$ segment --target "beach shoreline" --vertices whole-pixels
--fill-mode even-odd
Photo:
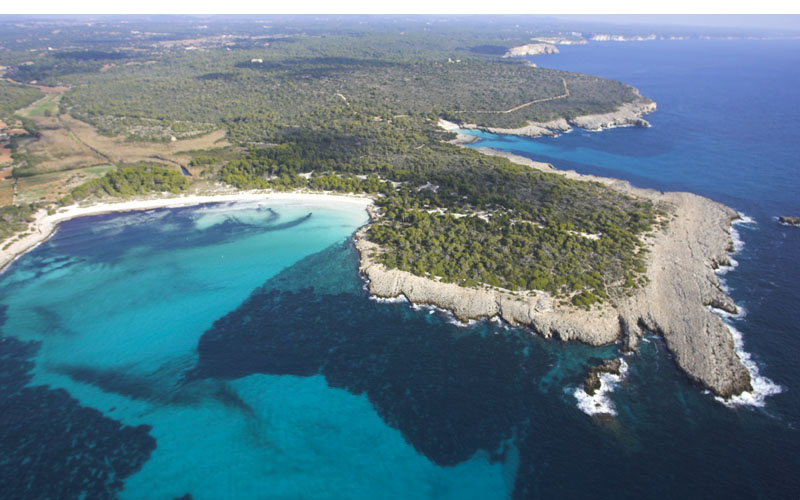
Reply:
[[[19,233],[11,237],[0,251],[0,273],[4,272],[12,262],[51,237],[61,223],[77,218],[114,213],[132,212],[166,208],[174,208],[215,203],[261,201],[308,201],[330,203],[346,203],[362,205],[365,210],[373,203],[372,198],[362,195],[304,191],[283,192],[267,191],[245,191],[225,190],[225,191],[156,197],[150,196],[124,200],[104,200],[85,205],[77,204],[58,208],[54,213],[48,213],[46,209],[41,209],[34,215],[34,219],[23,233],[23,237],[18,239]]]
[[[513,162],[574,180],[598,182],[625,193],[650,200],[662,207],[668,207],[672,217],[667,226],[646,237],[648,283],[630,297],[620,298],[601,309],[586,310],[561,302],[547,293],[531,291],[521,295],[489,288],[468,288],[432,280],[395,269],[388,269],[375,261],[373,255],[382,249],[366,238],[369,222],[355,233],[354,240],[360,256],[359,271],[369,280],[368,289],[371,295],[383,298],[406,297],[411,303],[434,306],[450,311],[460,322],[497,317],[513,325],[526,326],[546,338],[554,337],[564,341],[575,340],[596,346],[619,342],[628,350],[635,351],[644,331],[661,333],[679,368],[694,381],[726,399],[752,390],[752,377],[737,353],[732,333],[710,307],[734,314],[739,310],[725,292],[715,271],[730,263],[729,254],[735,251],[730,224],[741,217],[736,211],[714,201],[689,193],[664,193],[655,190],[636,188],[626,181],[558,170],[551,165],[490,148],[476,148],[483,154],[505,157]],[[43,209],[38,212],[23,237],[11,240],[0,252],[0,273],[16,259],[50,237],[62,222],[80,217],[104,214],[198,205],[209,203],[285,200],[360,204],[373,222],[379,216],[370,208],[374,199],[365,195],[302,191],[287,192],[243,191],[221,188],[214,191],[172,196],[152,196],[120,201],[100,201],[92,204],[62,207],[49,214]]]

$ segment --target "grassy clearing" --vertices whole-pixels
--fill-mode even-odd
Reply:
[[[18,111],[19,115],[29,118],[37,117],[54,116],[58,114],[59,103],[62,95],[56,94],[48,94],[43,97],[26,108]]]
[[[29,203],[42,201],[53,202],[60,200],[74,188],[90,180],[100,178],[107,172],[115,170],[115,167],[108,165],[66,171],[52,172],[18,179],[17,186],[17,203]]]
[[[66,170],[71,170],[108,163],[106,159],[82,143],[75,137],[70,135],[70,131],[62,127],[57,118],[37,116],[32,118],[40,129],[40,135],[38,139],[30,139],[20,142],[20,149],[15,170],[18,176],[30,176]]]
[[[47,106],[57,106],[59,95],[49,95],[25,110],[26,116],[33,120],[40,130],[39,138],[31,137],[21,141],[14,170],[18,178],[16,203],[60,200],[75,187],[85,182],[101,177],[120,166],[143,163],[160,165],[179,172],[181,166],[185,166],[195,176],[199,175],[208,165],[190,165],[192,159],[207,152],[218,159],[236,156],[236,149],[225,140],[225,131],[217,130],[197,138],[164,143],[142,142],[131,142],[122,137],[109,137],[101,135],[90,125],[67,116],[46,116]],[[7,188],[0,190],[0,204],[12,203],[13,180],[9,178]]]
[[[168,162],[176,162],[184,165],[188,163],[192,156],[187,153],[194,151],[225,147],[230,145],[225,139],[225,130],[217,130],[196,138],[164,143],[160,142],[134,142],[128,141],[123,137],[110,137],[99,134],[95,128],[88,124],[68,116],[60,116],[61,125],[72,134],[81,143],[100,153],[114,163],[145,161],[157,161],[158,157],[165,158]]]
[[[99,177],[110,171],[116,170],[116,167],[111,165],[105,165],[101,166],[93,167],[83,169],[82,172],[86,174]]]

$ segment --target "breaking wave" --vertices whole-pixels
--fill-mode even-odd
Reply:
[[[586,414],[591,416],[600,415],[606,415],[617,416],[615,405],[609,396],[619,384],[626,377],[628,370],[628,364],[621,359],[620,374],[603,373],[599,375],[601,385],[594,395],[590,395],[584,391],[582,386],[575,389],[573,394],[577,401],[577,407]]]

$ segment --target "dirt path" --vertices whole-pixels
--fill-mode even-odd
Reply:
[[[474,110],[456,111],[456,113],[480,113],[503,114],[509,114],[534,104],[567,98],[570,94],[567,84],[563,77],[562,81],[564,89],[564,93],[559,95],[545,98],[537,99],[509,109],[500,111],[494,110]]]
[[[58,117],[58,120],[62,127],[67,131],[69,138],[81,145],[87,148],[100,157],[112,164],[114,163],[113,159],[104,153],[89,144],[76,135],[70,127],[62,118],[63,117]]]
[[[335,93],[334,95],[340,97],[348,106],[349,108],[350,104],[349,101],[347,99],[343,94],[339,93]]]

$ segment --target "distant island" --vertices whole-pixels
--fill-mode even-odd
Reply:
[[[154,19],[126,25],[122,41],[102,47],[83,42],[85,25],[64,25],[44,47],[36,36],[41,27],[32,23],[23,36],[12,25],[3,40],[0,112],[2,142],[11,151],[0,187],[1,266],[49,236],[60,221],[88,213],[170,206],[229,197],[271,196],[276,193],[345,194],[369,200],[371,221],[354,236],[371,294],[441,307],[462,321],[497,317],[546,337],[602,345],[620,341],[624,350],[634,352],[644,332],[662,335],[678,366],[695,382],[726,398],[752,389],[749,373],[736,354],[732,335],[714,309],[736,314],[737,308],[721,287],[714,270],[728,264],[735,210],[693,194],[644,191],[619,180],[579,175],[498,151],[463,148],[462,127],[529,136],[558,134],[573,127],[592,129],[648,124],[642,117],[657,105],[627,84],[582,74],[533,67],[514,56],[555,52],[553,43],[582,43],[583,37],[510,31],[501,37],[488,28],[468,33],[440,32],[410,21],[408,25],[297,28],[291,19],[258,28],[260,35],[231,34],[223,27],[188,33],[178,32]]]

